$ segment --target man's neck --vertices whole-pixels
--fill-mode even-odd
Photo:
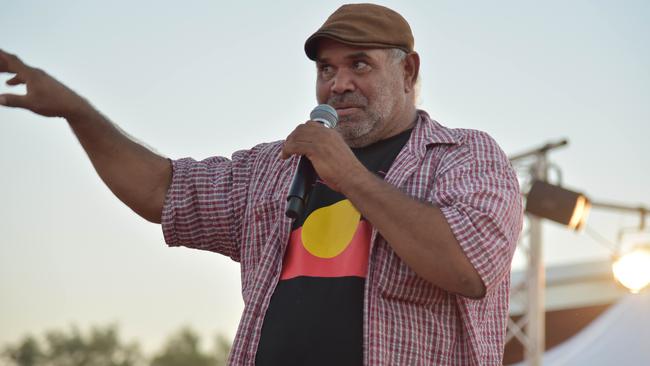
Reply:
[[[393,124],[394,128],[390,128],[389,132],[381,139],[385,139],[396,135],[402,132],[414,127],[414,126],[417,121],[417,110],[414,105],[413,107],[406,111],[402,116],[395,120]]]

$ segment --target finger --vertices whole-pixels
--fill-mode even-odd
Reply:
[[[27,82],[21,78],[21,77],[17,75],[12,78],[6,81],[6,84],[9,85],[13,86],[17,85],[24,84]]]
[[[310,130],[310,122],[313,122],[308,120],[296,126],[290,135],[292,135],[298,133],[304,133],[304,131],[306,131]]]
[[[297,126],[295,130],[287,137],[286,141],[294,141],[308,143],[318,143],[322,138],[323,136],[321,128],[325,128],[317,122],[312,122]]]
[[[291,141],[285,141],[282,149],[281,156],[284,160],[285,159],[293,155],[300,155],[311,156],[314,151],[313,144],[306,142],[302,142],[293,140]]]
[[[0,72],[6,72],[17,73],[27,68],[27,66],[16,56],[0,50]]]
[[[327,128],[323,123],[311,120],[308,121],[296,127],[298,128],[296,129],[300,128],[309,130],[313,130],[323,128]]]
[[[279,158],[285,160],[297,153],[292,150],[296,143],[305,143],[309,144],[313,143],[314,135],[309,131],[313,131],[314,125],[320,125],[320,123],[308,120],[303,123],[298,125],[287,137],[279,154]]]
[[[8,107],[19,108],[23,108],[28,109],[27,104],[26,96],[22,95],[10,94],[0,94],[0,104]]]
[[[316,126],[316,128],[327,128],[323,123],[311,120],[305,123],[307,124],[305,125],[310,126]]]
[[[289,145],[290,142],[287,140],[285,140],[280,151],[279,158],[283,160],[285,160],[291,157],[292,155],[289,151],[287,145]]]

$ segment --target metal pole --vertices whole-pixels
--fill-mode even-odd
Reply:
[[[525,313],[519,322],[508,325],[509,337],[517,337],[524,348],[524,364],[532,366],[541,366],[545,349],[545,288],[546,284],[543,252],[542,219],[530,214],[527,216],[528,228],[528,247],[526,248],[527,262],[525,285],[527,303],[525,309]],[[551,151],[568,145],[567,139],[547,143],[538,147],[509,157],[511,162],[524,161],[529,168],[529,179],[547,181],[548,177],[549,166],[546,155]],[[520,322],[525,328],[525,336],[521,335]],[[529,159],[534,161],[529,163]]]
[[[526,158],[533,156],[538,157],[545,154],[549,151],[557,148],[567,146],[568,142],[567,138],[559,141],[547,143],[539,147],[529,150],[525,152],[510,156],[509,159],[512,163],[513,162]]]
[[[639,230],[645,230],[646,224],[646,216],[650,214],[650,210],[644,206],[634,206],[618,204],[602,202],[596,202],[592,201],[590,205],[594,208],[622,211],[623,212],[627,212],[638,213],[640,216],[640,221]]]
[[[530,230],[529,245],[529,257],[527,281],[528,287],[528,294],[527,311],[529,318],[527,325],[527,331],[529,343],[525,356],[527,365],[532,366],[541,366],[545,347],[545,272],[543,259],[542,230],[542,224],[541,219],[533,215],[529,215]],[[546,150],[537,154],[537,158],[532,168],[532,175],[537,179],[547,181],[547,168]]]

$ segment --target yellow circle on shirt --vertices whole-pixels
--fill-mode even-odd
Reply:
[[[301,236],[303,245],[308,252],[317,257],[324,258],[331,258],[335,257],[345,250],[351,241],[356,231],[359,221],[361,215],[349,200],[345,199],[329,206],[322,207],[312,212],[306,219],[303,224]]]

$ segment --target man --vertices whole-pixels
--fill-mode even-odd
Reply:
[[[265,144],[235,153],[231,159],[216,157],[197,162],[191,159],[168,161],[127,138],[86,101],[39,69],[30,68],[14,56],[0,52],[0,72],[16,73],[8,85],[27,84],[26,96],[0,95],[1,105],[28,109],[46,116],[65,117],[103,180],[118,197],[142,217],[162,224],[166,242],[225,254],[241,264],[244,311],[228,362],[238,365],[500,365],[508,308],[509,268],[521,224],[521,206],[517,180],[504,154],[490,137],[479,131],[445,128],[415,108],[415,89],[420,63],[408,22],[389,8],[369,4],[343,5],[305,43],[305,52],[317,65],[317,101],[334,106],[340,118],[336,129],[329,129],[311,120],[299,126],[283,141]],[[300,155],[310,159],[318,175],[303,216],[293,222],[284,215],[287,192]]]

